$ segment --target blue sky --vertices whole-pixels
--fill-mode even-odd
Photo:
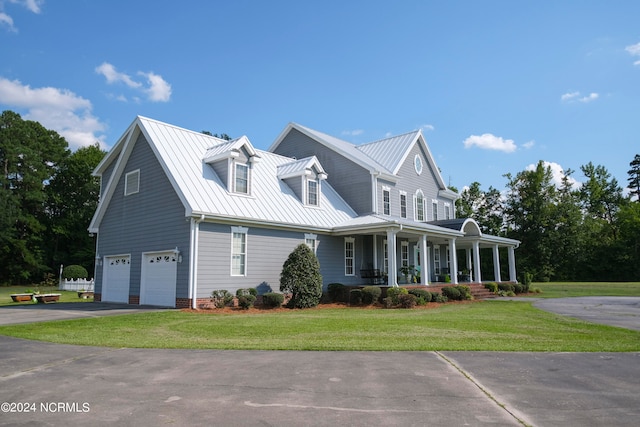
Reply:
[[[505,172],[515,174],[540,160],[551,163],[559,174],[562,169],[571,168],[577,181],[584,179],[578,168],[589,162],[606,167],[624,188],[631,159],[640,152],[640,1],[576,1],[376,1],[264,1],[66,0],[0,0],[0,110],[13,110],[64,135],[72,148],[100,141],[104,148],[110,148],[138,114],[194,130],[248,137],[257,148],[267,149],[289,122],[295,122],[357,144],[421,128],[445,180],[459,189],[476,181],[502,190],[506,184]]]

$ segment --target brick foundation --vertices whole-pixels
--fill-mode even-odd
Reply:
[[[94,293],[94,302],[100,302],[101,300],[101,294],[99,293]]]
[[[129,304],[138,305],[140,304],[140,297],[135,295],[129,295],[129,300],[128,302]]]

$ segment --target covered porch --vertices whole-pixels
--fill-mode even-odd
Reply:
[[[335,233],[355,242],[354,249],[358,248],[354,257],[355,266],[353,274],[359,275],[362,284],[371,284],[385,286],[455,284],[468,282],[479,283],[486,281],[505,282],[518,282],[515,264],[515,250],[520,243],[515,240],[489,235],[483,235],[474,219],[459,219],[422,223],[373,215],[359,219],[361,223],[348,225]],[[487,272],[487,267],[490,263],[492,271]],[[485,269],[483,278],[483,264]]]

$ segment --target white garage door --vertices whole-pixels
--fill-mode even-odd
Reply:
[[[105,257],[104,262],[101,301],[112,302],[129,303],[130,260],[130,255]]]
[[[172,251],[170,252],[152,253],[144,254],[141,275],[141,285],[140,304],[175,307],[177,267],[177,255]]]

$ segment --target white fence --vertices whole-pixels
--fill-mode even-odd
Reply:
[[[59,290],[78,291],[94,291],[94,279],[60,279]]]

